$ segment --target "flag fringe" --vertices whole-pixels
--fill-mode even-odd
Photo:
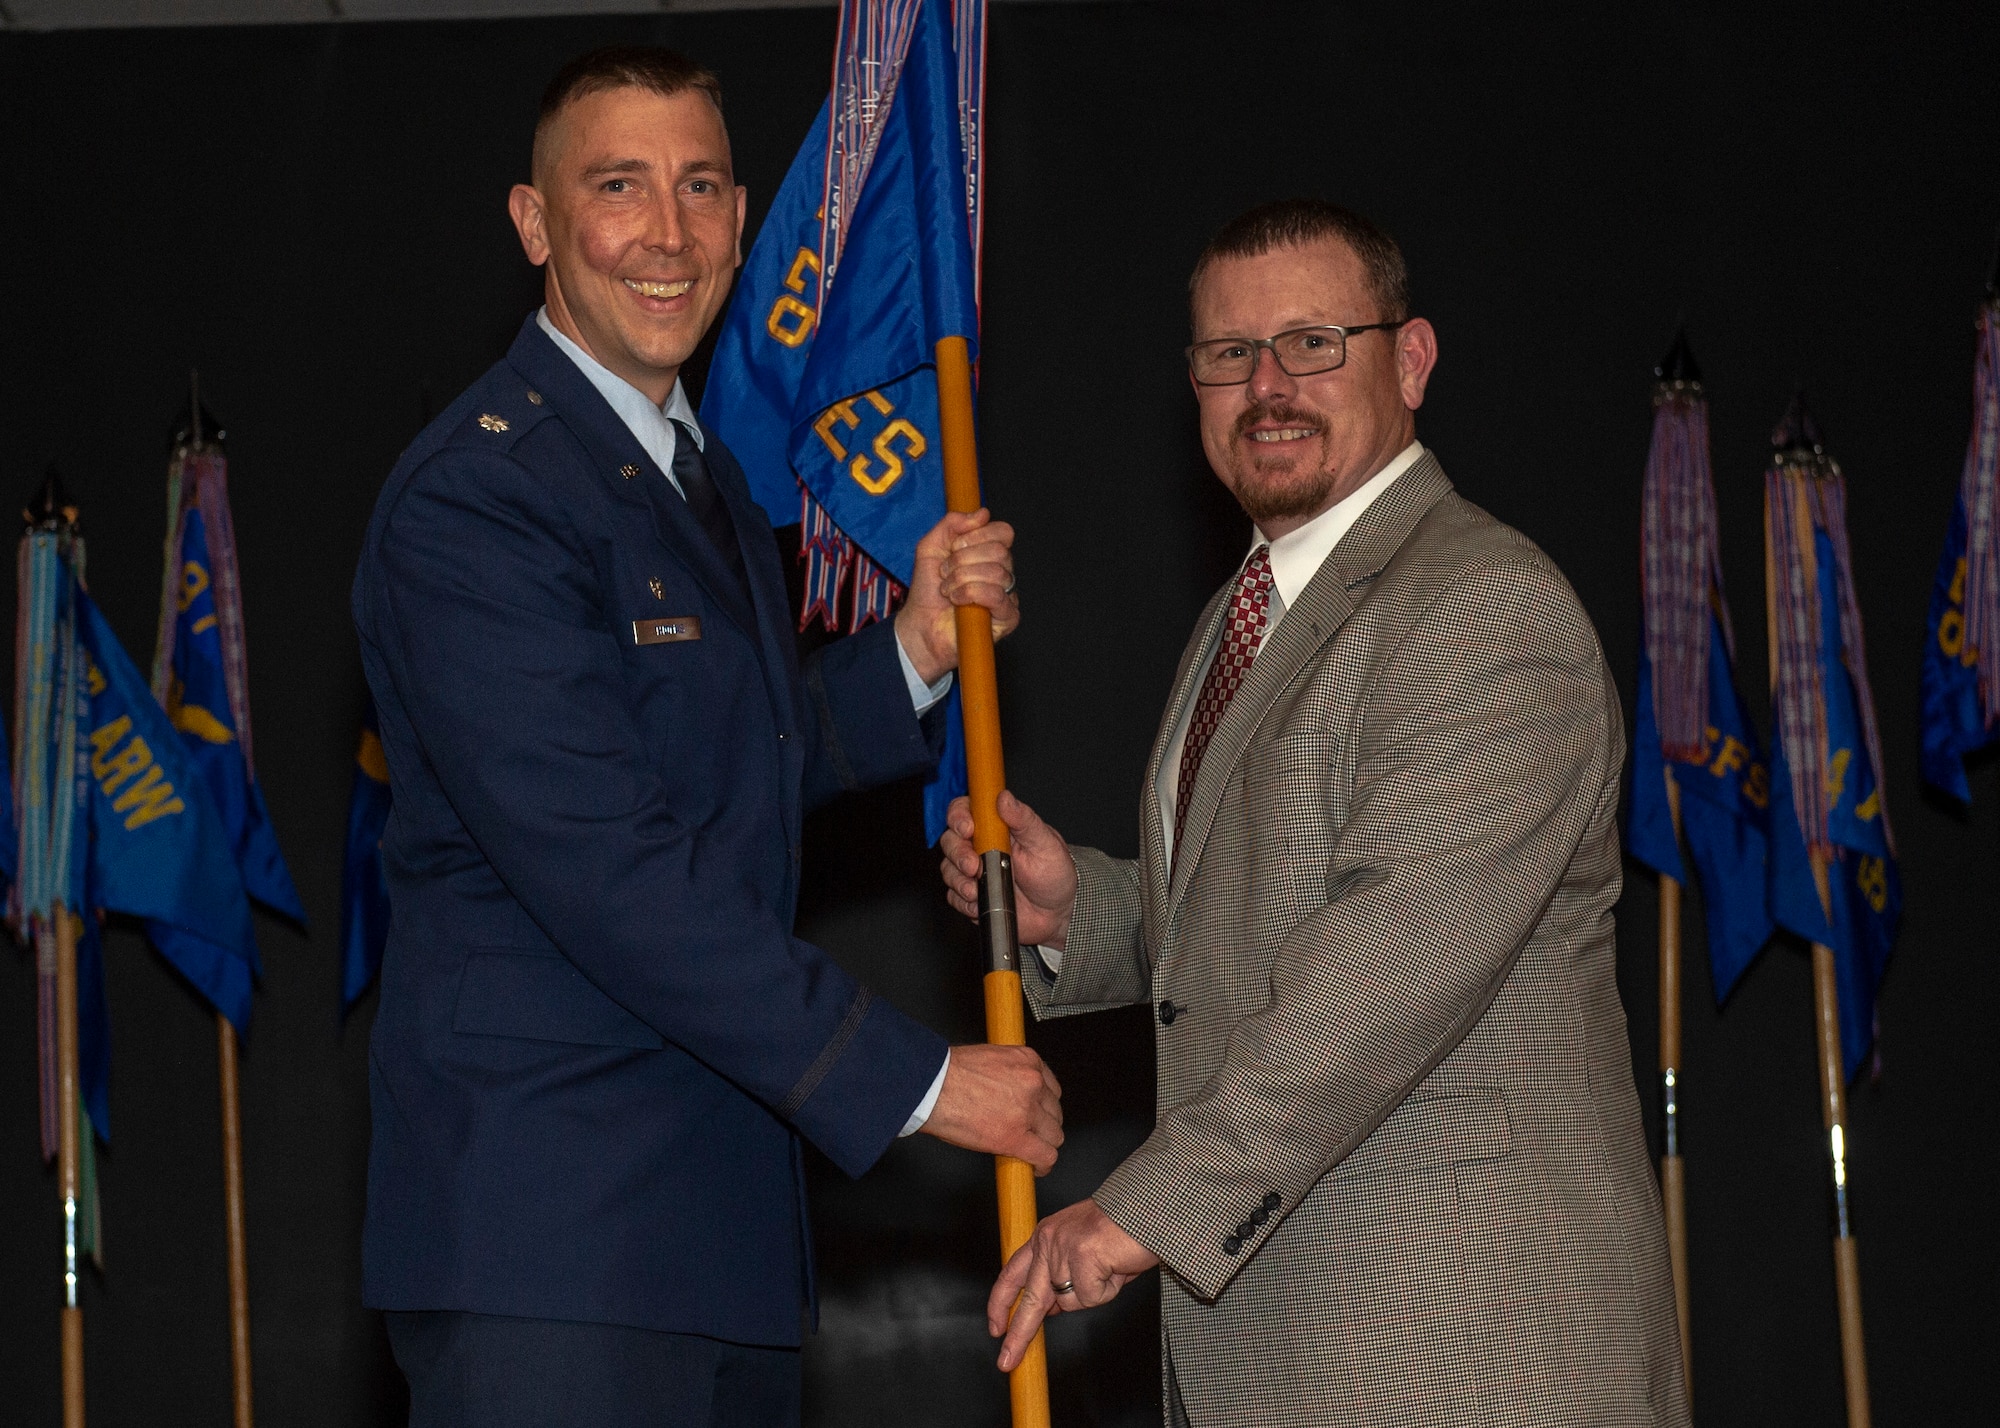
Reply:
[[[1961,480],[1960,495],[1967,526],[1964,602],[1966,647],[1976,665],[1981,708],[1988,731],[2000,726],[2000,298],[1982,304],[1977,321],[1978,345],[1974,381],[1974,421]]]

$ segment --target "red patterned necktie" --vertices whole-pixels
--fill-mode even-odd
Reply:
[[[1240,577],[1221,642],[1203,684],[1189,721],[1181,759],[1176,793],[1173,862],[1177,863],[1182,843],[1182,832],[1191,796],[1205,751],[1234,694],[1248,674],[1269,623],[1269,598],[1272,585],[1268,545],[1259,545],[1246,562]]]

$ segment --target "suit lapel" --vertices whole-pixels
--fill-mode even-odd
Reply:
[[[1141,809],[1142,855],[1146,905],[1149,915],[1164,907],[1167,898],[1168,880],[1165,822],[1158,793],[1160,775],[1173,735],[1194,697],[1209,662],[1207,658],[1222,626],[1233,595],[1234,577],[1211,598],[1197,627],[1197,633],[1184,650],[1173,689],[1146,766]]]
[[[509,362],[560,416],[590,454],[601,475],[621,499],[650,506],[659,538],[704,587],[722,610],[764,651],[755,611],[747,604],[732,573],[688,507],[625,424],[580,370],[530,318],[510,351]]]
[[[1187,892],[1230,776],[1272,704],[1310,659],[1341,628],[1357,606],[1362,589],[1381,573],[1421,519],[1452,487],[1433,456],[1427,452],[1410,470],[1391,483],[1335,547],[1265,642],[1211,738],[1191,794],[1166,906],[1169,919]],[[1194,683],[1206,673],[1206,661],[1198,661],[1195,671],[1184,674],[1176,701],[1176,718]],[[1165,743],[1164,738],[1156,744],[1154,773]]]

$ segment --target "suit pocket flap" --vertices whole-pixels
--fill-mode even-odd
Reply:
[[[566,1043],[657,1050],[665,1046],[659,1034],[596,988],[566,958],[504,951],[475,951],[469,956],[461,974],[452,1027],[458,1033],[505,1036]]]
[[[1340,1163],[1335,1172],[1336,1180],[1379,1174],[1406,1174],[1461,1162],[1502,1158],[1511,1151],[1511,1129],[1504,1095],[1497,1093],[1453,1095],[1406,1101]]]

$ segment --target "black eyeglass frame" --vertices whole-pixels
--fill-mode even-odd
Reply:
[[[1256,348],[1269,349],[1280,368],[1286,375],[1295,377],[1317,375],[1336,370],[1345,365],[1347,354],[1347,340],[1350,335],[1376,330],[1395,330],[1408,324],[1408,319],[1396,321],[1346,326],[1334,324],[1313,324],[1285,330],[1266,338],[1224,337],[1191,344],[1184,351],[1191,378],[1197,385],[1214,387],[1246,384],[1256,373]],[[1332,332],[1340,334],[1340,360],[1329,366],[1316,368],[1306,372],[1294,372],[1284,364],[1276,345],[1280,339],[1305,332]],[[1204,381],[1194,374],[1194,355],[1197,350],[1218,344],[1248,345],[1252,350],[1250,371],[1243,378],[1232,381]]]

